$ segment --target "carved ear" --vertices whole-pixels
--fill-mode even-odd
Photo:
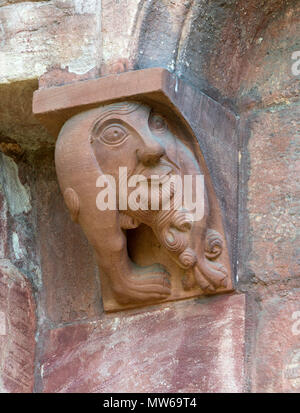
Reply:
[[[65,190],[63,195],[64,197],[65,202],[69,210],[71,217],[71,219],[75,222],[79,221],[78,220],[79,211],[80,207],[79,198],[77,194],[73,189],[69,187]]]

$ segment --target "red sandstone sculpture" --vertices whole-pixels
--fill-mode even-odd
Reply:
[[[177,118],[170,119],[145,104],[123,101],[88,110],[72,117],[64,125],[57,140],[55,161],[60,186],[72,219],[80,224],[94,249],[100,271],[105,310],[114,310],[206,294],[212,294],[231,289],[230,271],[222,224],[215,196],[208,177],[200,150],[187,127]],[[118,207],[120,195],[118,188],[126,186],[126,182],[120,182],[119,167],[127,167],[128,177],[141,174],[146,180],[139,183],[139,199],[135,207],[125,204],[122,209],[99,210],[97,199],[100,189],[96,185],[100,176],[109,175],[116,181]],[[183,199],[177,193],[175,183],[171,188],[171,209],[165,210],[161,207],[164,194],[163,183],[172,176],[197,175],[204,174],[203,217],[194,222],[192,211],[179,207]],[[159,189],[159,206],[155,209],[151,208],[150,179],[155,175]],[[144,196],[148,208],[140,208]],[[129,188],[129,197],[134,190]]]

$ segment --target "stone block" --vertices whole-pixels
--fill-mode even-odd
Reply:
[[[33,391],[34,381],[35,336],[36,328],[35,305],[30,285],[27,279],[7,260],[0,260],[0,392],[17,393],[28,393]]]
[[[185,301],[138,311],[122,312],[117,315],[103,315],[101,320],[56,329],[49,331],[45,341],[46,345],[44,357],[41,361],[43,392],[98,392],[102,393],[119,392],[244,392],[244,337],[245,303],[243,295],[226,295],[211,298]]]
[[[273,297],[263,302],[258,324],[256,328],[256,336],[257,338],[254,351],[252,355],[253,366],[252,371],[252,380],[253,386],[251,391],[256,392],[289,392],[300,393],[300,289],[298,288],[287,293]]]
[[[0,8],[0,40],[1,44],[0,59],[0,83],[5,83],[36,78],[46,72],[48,67],[58,65],[62,68],[68,67],[70,72],[80,75],[88,72],[95,68],[99,62],[97,43],[99,35],[98,26],[97,6],[94,0],[86,1],[78,0],[74,1],[70,0],[65,1],[53,0],[54,1],[21,2],[6,5]]]
[[[7,235],[7,203],[3,192],[1,190],[0,194],[0,258],[2,259],[6,256],[7,250],[7,242],[8,244]]]
[[[40,247],[41,267],[43,283],[41,299],[47,316],[53,323],[73,322],[77,320],[99,317],[102,311],[99,278],[92,250],[89,246],[79,226],[71,221],[65,206],[57,183],[54,169],[48,158],[39,160],[43,163],[44,173],[40,173],[36,182],[35,193],[35,201],[37,209],[37,242]]]
[[[299,218],[299,178],[300,166],[297,154],[299,150],[299,133],[296,129],[299,116],[299,104],[295,103],[285,107],[279,106],[256,112],[248,118],[248,129],[251,135],[248,141],[244,142],[247,147],[242,155],[242,168],[248,169],[247,158],[250,162],[250,167],[248,185],[248,193],[241,192],[241,196],[247,196],[245,201],[250,221],[244,219],[240,221],[241,253],[239,260],[241,266],[248,266],[248,270],[244,270],[245,277],[249,277],[249,268],[251,269],[252,281],[262,288],[266,285],[270,286],[275,283],[282,283],[299,277],[300,270],[299,263],[299,234],[297,230]]]

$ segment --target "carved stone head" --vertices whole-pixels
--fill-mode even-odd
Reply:
[[[230,268],[220,212],[203,158],[195,138],[186,124],[169,111],[158,110],[138,102],[125,101],[103,106],[84,112],[69,119],[60,132],[56,147],[56,165],[59,182],[72,219],[80,224],[94,248],[100,271],[105,310],[109,311],[154,303],[231,290]]]

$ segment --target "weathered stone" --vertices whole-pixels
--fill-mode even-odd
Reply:
[[[284,294],[275,296],[266,300],[261,303],[260,315],[256,330],[256,344],[252,354],[252,391],[257,392],[300,392],[300,290],[296,289]]]
[[[36,231],[35,206],[32,200],[32,170],[30,165],[23,160],[10,158],[0,153],[0,185],[2,188],[3,201],[2,216],[3,216],[1,238],[3,241],[3,253],[1,258],[5,258],[10,259],[15,266],[33,282],[34,288],[39,288],[41,280],[40,273],[38,251],[35,235]]]
[[[0,259],[2,259],[6,257],[8,248],[7,247],[8,239],[7,235],[8,230],[7,223],[7,205],[5,197],[3,193],[3,189],[0,185]]]
[[[59,86],[70,83],[85,80],[96,77],[97,71],[96,69],[92,69],[89,71],[82,74],[78,74],[71,72],[70,73],[68,68],[63,69],[59,67],[48,68],[48,71],[39,78],[39,88],[46,88],[55,86]]]
[[[69,0],[65,1],[53,0],[54,1],[18,2],[4,2],[0,8],[0,42],[1,46],[0,57],[0,135],[12,139],[27,149],[35,149],[40,147],[53,144],[53,140],[32,116],[32,93],[38,86],[37,78],[47,72],[49,67],[58,67],[61,73],[68,73],[65,77],[78,80],[88,77],[94,77],[99,73],[100,59],[100,24],[101,14],[100,10],[101,2],[97,0]],[[55,82],[63,81],[58,77]]]
[[[299,34],[300,3],[296,1],[292,2],[277,2],[276,8],[270,16],[267,26],[259,31],[256,35],[256,39],[246,53],[247,57],[245,58],[240,79],[240,87],[238,100],[238,104],[241,110],[248,109],[253,106],[264,107],[270,106],[274,104],[279,105],[289,104],[289,101],[299,100],[299,77],[292,73],[292,55],[295,50],[299,50],[299,45],[298,40]]]
[[[42,283],[42,289],[40,299],[43,310],[48,318],[54,323],[72,322],[78,320],[93,318],[101,314],[102,308],[99,284],[99,277],[93,254],[79,226],[72,222],[64,205],[62,196],[59,190],[53,163],[52,153],[48,154],[40,155],[36,167],[41,171],[34,185],[34,200],[37,210],[37,242],[41,259]]]
[[[37,269],[36,249],[34,233],[35,229],[32,204],[31,201],[31,188],[29,188],[28,170],[28,166],[21,162],[16,163],[12,158],[0,153],[0,196],[1,200],[0,217],[0,258],[9,258],[28,278],[32,279],[36,287],[39,281],[35,273]]]
[[[188,0],[184,2],[146,2],[136,19],[140,31],[138,48],[136,54],[135,67],[140,68],[158,66],[165,67],[192,82],[203,91],[219,101],[234,107],[237,103],[240,107],[260,103],[262,93],[269,100],[269,89],[277,90],[277,95],[289,95],[290,89],[297,90],[297,83],[291,75],[291,52],[297,49],[297,36],[299,16],[299,6],[296,1],[274,0],[263,3],[259,0],[227,0],[216,0],[208,4],[205,0],[192,1]]]
[[[138,0],[131,0],[116,2],[112,0],[102,0],[101,5],[101,51],[102,55],[101,70],[101,74],[104,75],[113,72],[107,69],[120,59],[126,59],[128,62],[133,63],[137,46],[139,25],[143,11],[147,4],[143,4]]]
[[[153,307],[147,311],[135,312],[125,312],[114,315],[103,315],[100,321],[65,327],[49,331],[46,341],[45,354],[42,361],[41,372],[44,392],[205,392],[244,392],[244,328],[245,304],[243,295],[232,295],[191,301],[173,303],[167,306]]]
[[[247,149],[242,154],[243,158],[250,157],[251,171],[249,171],[247,201],[246,205],[250,221],[243,219],[240,229],[242,246],[240,250],[240,276],[249,280],[249,271],[252,275],[252,281],[262,288],[266,285],[279,284],[298,277],[300,273],[299,262],[299,234],[298,228],[300,206],[299,201],[299,162],[297,154],[299,150],[299,132],[296,128],[299,116],[299,104],[294,103],[286,107],[275,107],[254,113],[249,119],[247,126],[251,133]]]
[[[24,2],[10,5],[0,8],[0,16],[1,28],[0,33],[2,44],[0,55],[0,83],[10,82],[36,78],[47,71],[47,67],[57,64],[62,68],[69,67],[69,71],[79,74],[88,72],[99,64],[99,53],[96,39],[99,35],[97,16],[98,5],[96,0],[86,2],[82,0],[53,0],[45,2]]]
[[[0,154],[0,165],[1,175],[0,182],[7,201],[9,212],[13,216],[23,213],[29,212],[31,208],[30,198],[30,194],[28,191],[20,181],[18,174],[18,168],[17,164],[13,160],[13,159],[1,153]]]
[[[11,142],[8,138],[7,141],[4,141],[0,143],[0,151],[4,153],[6,155],[11,157],[15,160],[18,160],[24,153],[24,151],[19,144]]]
[[[37,80],[28,80],[10,83],[0,84],[0,142],[8,142],[21,145],[23,149],[34,150],[40,147],[45,147],[53,145],[54,140],[51,136],[34,117],[31,109],[33,92],[38,86]],[[4,147],[4,154],[5,152],[5,145]]]
[[[133,33],[139,33],[138,39],[137,50],[133,50],[135,53],[135,64],[137,68],[154,67],[162,67],[166,68],[170,71],[176,70],[179,62],[179,54],[185,54],[184,45],[188,30],[195,2],[189,0],[185,1],[177,0],[169,2],[145,2],[137,14]],[[177,75],[183,74],[181,70],[178,70]]]
[[[11,4],[20,3],[25,1],[23,0],[0,0],[0,6],[3,6]],[[48,0],[31,0],[31,2],[46,1]]]
[[[36,329],[35,306],[30,284],[26,278],[7,260],[0,260],[0,392],[21,393],[33,391],[34,381],[35,334]]]

